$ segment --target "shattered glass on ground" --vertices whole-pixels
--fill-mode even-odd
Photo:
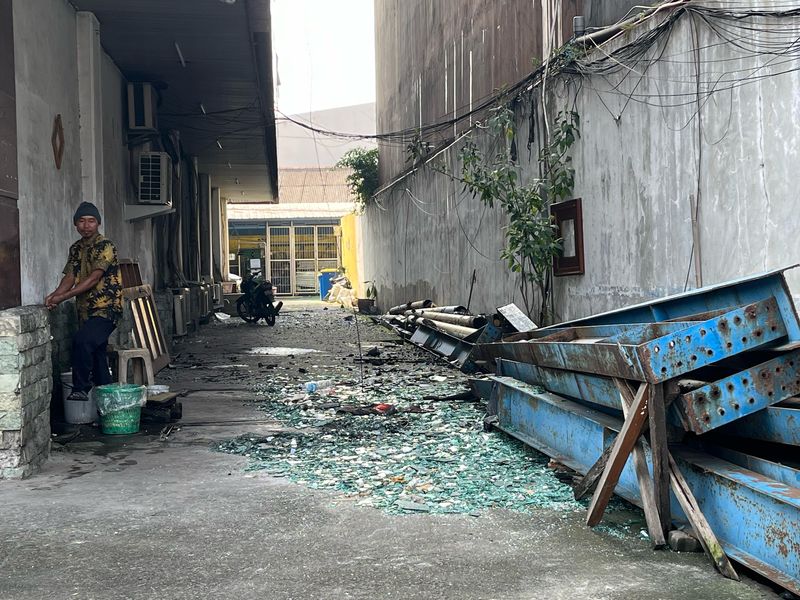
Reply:
[[[548,458],[503,434],[483,432],[484,405],[476,402],[447,402],[423,400],[426,396],[445,397],[464,390],[450,382],[439,382],[437,378],[412,386],[397,387],[388,392],[369,390],[363,392],[355,386],[337,386],[312,395],[294,393],[292,383],[281,378],[255,389],[263,398],[258,407],[289,429],[268,437],[244,436],[218,444],[218,450],[247,456],[250,460],[248,470],[261,470],[313,488],[335,489],[357,499],[357,504],[377,507],[391,513],[414,512],[478,514],[487,508],[503,508],[520,511],[536,508],[548,508],[569,511],[586,509],[574,500],[571,487],[561,482],[548,466]],[[340,411],[371,407],[376,404],[391,405],[398,411],[393,414],[352,415]]]

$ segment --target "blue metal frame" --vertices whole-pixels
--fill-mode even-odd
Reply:
[[[672,448],[672,452],[698,503],[727,554],[733,559],[745,565],[795,593],[800,593],[800,489],[713,456],[684,448]],[[538,394],[529,385],[507,377],[492,377],[494,382],[491,405],[495,407],[499,428],[581,473],[585,473],[614,439],[622,424],[620,419],[550,393]],[[615,493],[638,505],[641,504],[637,480],[631,458],[622,471]],[[672,518],[685,523],[685,516],[673,496],[671,502]]]
[[[630,327],[620,326],[617,334],[600,340],[593,338],[583,344],[577,329],[562,330],[552,336],[530,341],[500,344],[504,357],[518,359],[520,353],[538,366],[578,371],[653,383],[659,383],[675,378],[738,354],[786,339],[787,331],[774,298],[770,298],[733,309],[704,321],[673,327],[661,323],[632,331]],[[663,328],[669,332],[651,339],[637,339],[636,335],[661,334]],[[505,356],[505,349],[518,356]]]
[[[680,396],[675,403],[681,408],[677,411],[686,430],[701,434],[759,411],[800,393],[800,351],[793,351],[741,371]]]
[[[770,442],[794,446],[800,446],[800,409],[796,408],[773,406],[740,419],[719,429],[721,433]]]
[[[410,340],[414,344],[445,359],[465,372],[469,373],[476,371],[476,361],[475,350],[478,345],[491,343],[500,338],[502,332],[496,327],[490,323],[481,328],[477,335],[473,334],[467,338],[460,338],[420,322]]]
[[[796,312],[792,297],[784,276],[785,271],[800,266],[796,264],[761,274],[742,278],[646,302],[616,310],[559,324],[550,328],[542,328],[538,333],[566,327],[578,327],[621,324],[644,323],[675,320],[692,315],[736,307],[774,297],[788,332],[789,345],[800,342],[800,321]]]

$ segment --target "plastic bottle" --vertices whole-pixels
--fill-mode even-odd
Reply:
[[[294,438],[291,439],[290,448],[290,454],[293,455],[296,453],[297,447],[297,440]]]
[[[333,380],[326,379],[324,380],[312,381],[305,383],[305,389],[307,393],[313,393],[330,387],[334,384]]]

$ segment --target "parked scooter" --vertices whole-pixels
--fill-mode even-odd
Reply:
[[[236,302],[237,313],[245,322],[256,323],[263,318],[269,326],[274,326],[283,302],[274,303],[274,293],[271,281],[265,280],[259,271],[246,276],[240,286],[243,294]]]

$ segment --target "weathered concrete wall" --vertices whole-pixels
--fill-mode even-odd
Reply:
[[[685,58],[654,63],[643,78],[631,77],[621,82],[628,70],[610,77],[588,77],[581,89],[553,80],[550,107],[552,111],[574,98],[582,120],[581,138],[573,148],[576,181],[574,195],[583,199],[586,275],[556,278],[556,319],[575,318],[683,290],[686,281],[694,288],[695,274],[691,267],[692,239],[690,196],[699,194],[700,252],[704,285],[797,262],[800,245],[795,234],[800,223],[790,174],[800,158],[800,148],[794,125],[800,116],[800,74],[793,72],[728,89],[737,72],[724,76],[715,95],[697,111],[690,21],[683,19],[674,29],[666,52]],[[514,299],[514,284],[504,264],[496,262],[503,239],[503,217],[465,194],[447,177],[425,171],[403,181],[378,199],[382,208],[370,208],[364,217],[365,279],[377,279],[382,307],[426,296],[437,302],[465,302],[473,268],[479,270],[473,307],[484,311]],[[719,44],[707,28],[701,28],[702,65],[719,65],[735,56],[731,47]],[[537,164],[525,152],[530,104],[520,105],[517,124],[523,181],[537,175]],[[454,173],[461,167],[451,158],[457,147],[445,159]],[[706,66],[713,81],[724,74]],[[614,43],[623,44],[638,32],[630,32]],[[490,142],[483,131],[478,138],[485,149]],[[799,276],[791,274],[790,284],[800,284]],[[749,69],[751,63],[739,62],[740,68]]]
[[[47,311],[40,307],[19,307],[0,312],[0,479],[27,477],[36,471],[49,455],[50,443],[50,400],[52,385],[50,362],[50,336]]]
[[[95,173],[104,193],[96,198],[84,198],[82,186],[78,56],[78,32],[76,11],[64,0],[32,0],[13,4],[16,69],[20,228],[22,264],[22,304],[38,304],[55,287],[61,276],[69,245],[78,237],[72,225],[72,216],[77,205],[84,199],[97,202],[103,215],[102,231],[117,244],[120,256],[139,259],[144,280],[153,281],[152,248],[152,226],[150,221],[133,224],[123,221],[122,206],[133,194],[129,173],[129,157],[124,141],[124,80],[108,56],[101,52],[99,73],[100,77],[101,110],[92,112],[96,121],[85,124],[101,134],[102,150],[92,153],[101,157],[103,167]],[[56,168],[50,141],[56,114],[61,114],[64,129],[65,149],[61,169]],[[43,39],[47,39],[47,51],[41,49]]]
[[[16,74],[19,193],[18,205],[20,220],[22,286],[22,304],[41,304],[46,294],[55,288],[66,260],[68,247],[77,237],[72,224],[72,215],[81,198],[81,180],[75,11],[67,2],[60,0],[33,0],[13,3]],[[64,129],[65,147],[61,169],[56,168],[50,141],[56,114],[61,114]]]
[[[441,122],[468,114],[478,104],[497,90],[515,83],[531,72],[541,61],[548,45],[545,41],[554,33],[557,40],[566,41],[572,36],[572,16],[582,14],[587,16],[587,26],[600,26],[614,22],[632,6],[641,3],[634,0],[561,0],[560,31],[554,31],[543,19],[548,13],[552,0],[521,0],[498,2],[491,0],[461,0],[454,2],[431,0],[375,0],[376,61],[376,123],[378,132],[396,132]],[[387,182],[407,167],[406,146],[414,136],[410,135],[405,141],[379,144],[381,155],[380,172],[382,181]],[[458,125],[422,137],[437,146],[472,124],[467,119]]]

